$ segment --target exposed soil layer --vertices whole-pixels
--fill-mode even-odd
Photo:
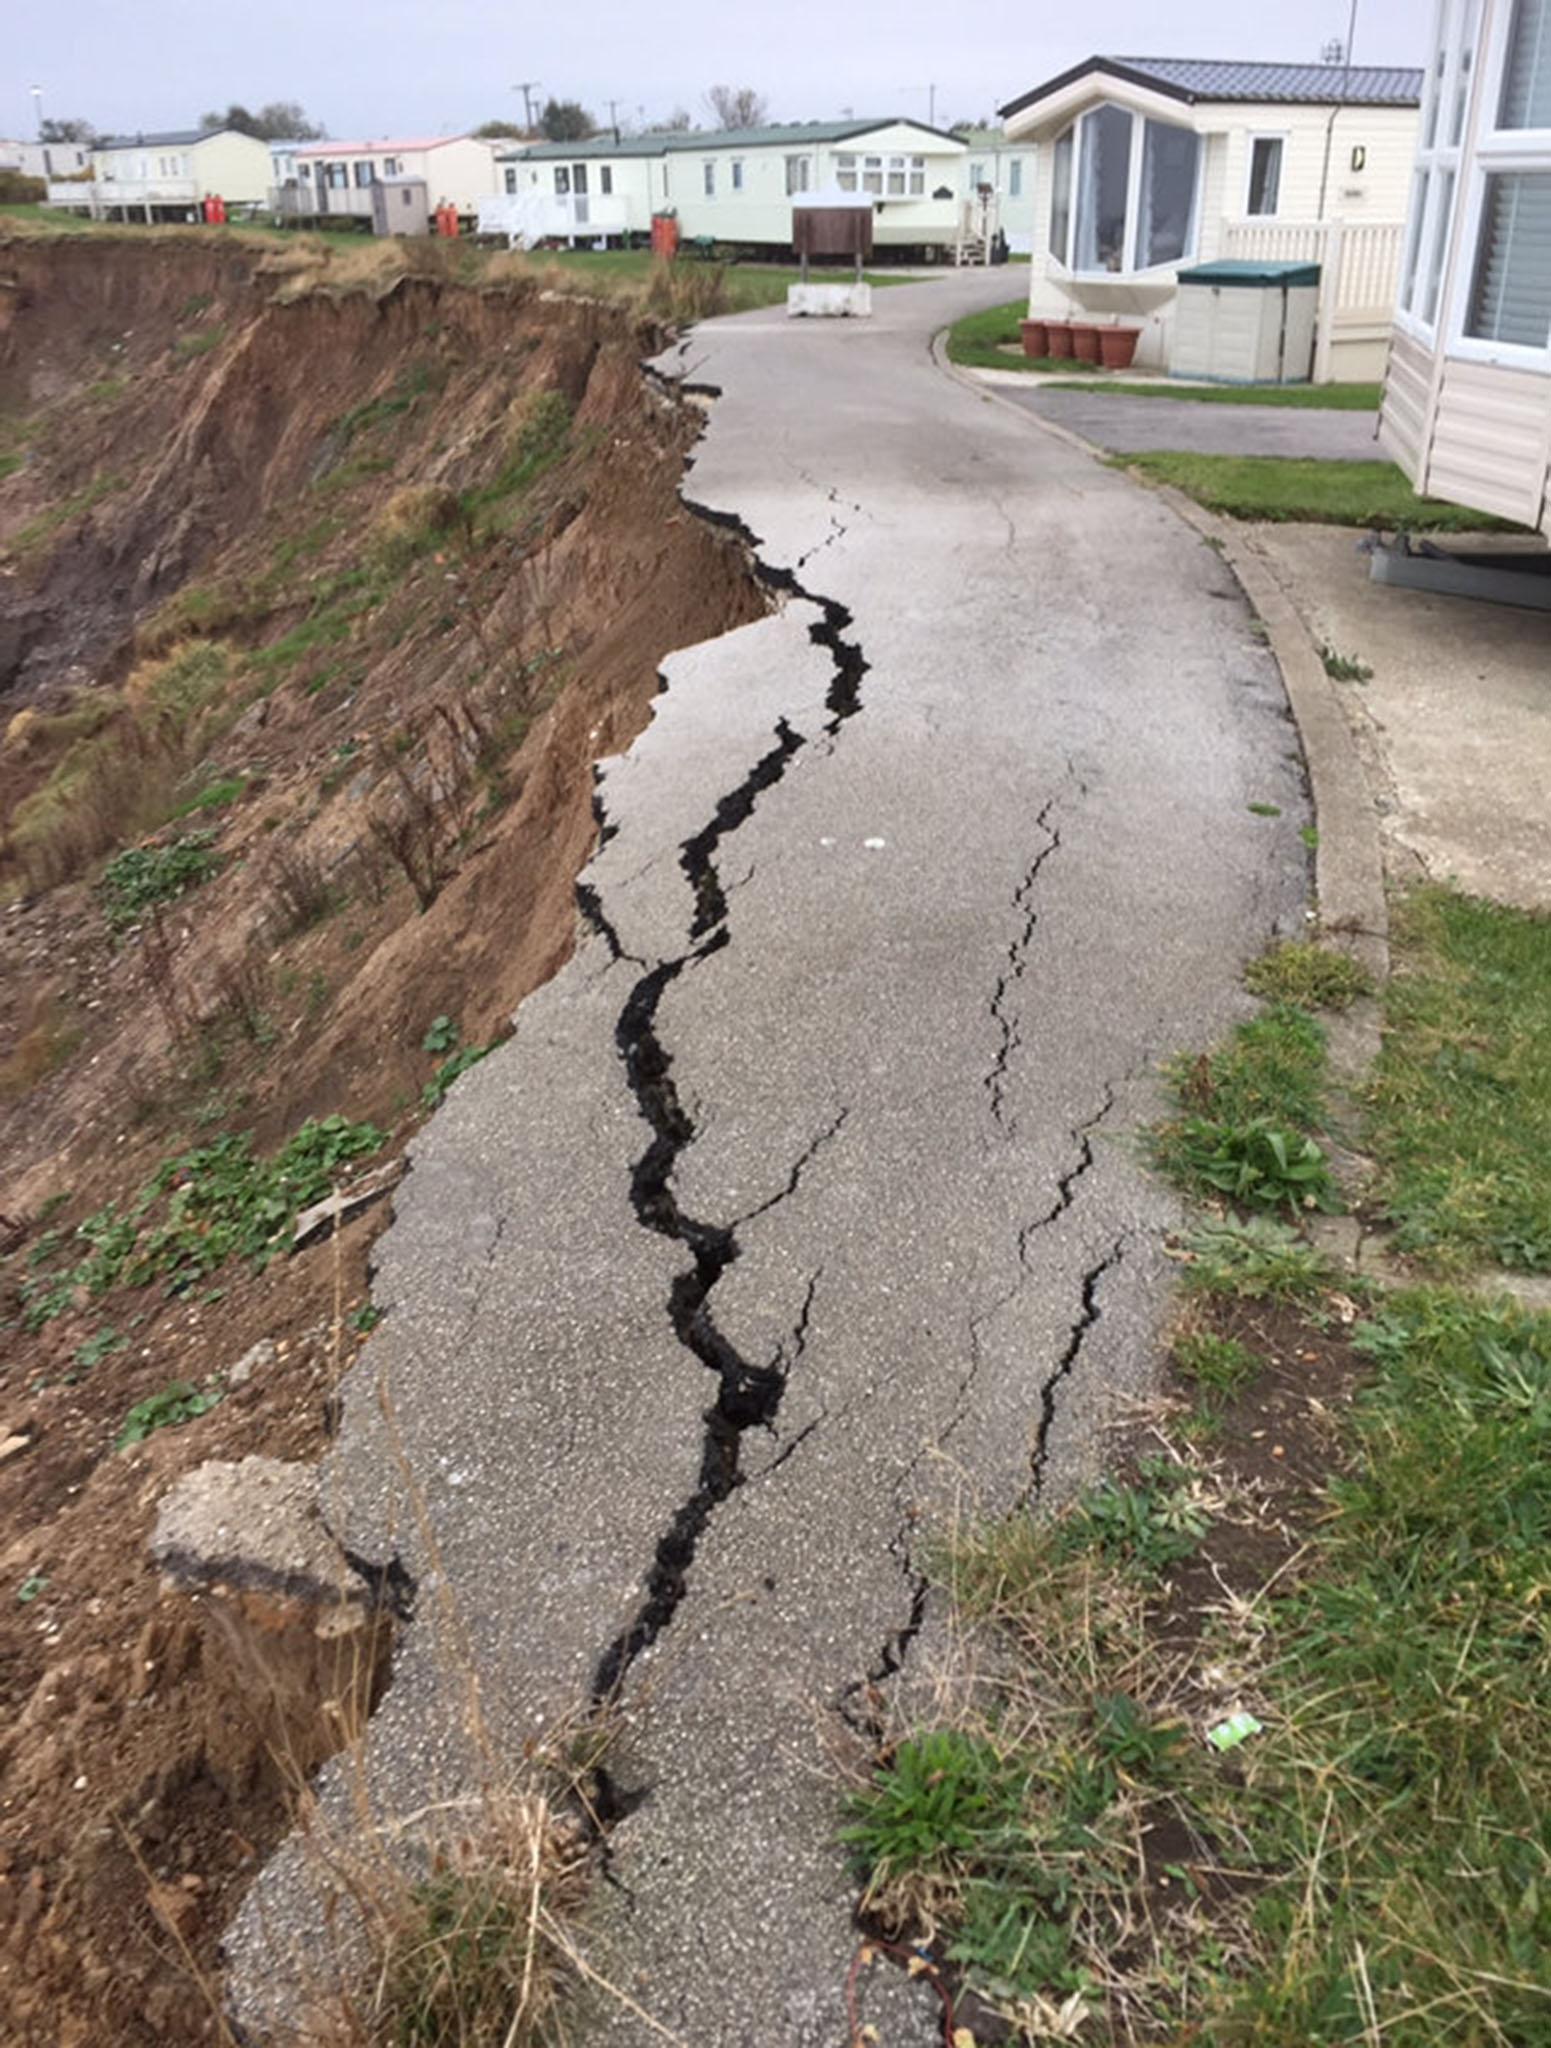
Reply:
[[[422,1091],[451,1045],[484,1046],[569,953],[575,927],[572,883],[593,842],[590,762],[625,747],[647,718],[662,655],[754,618],[765,604],[736,543],[685,513],[676,486],[699,420],[646,383],[637,367],[653,338],[616,306],[405,279],[385,294],[307,289],[251,248],[85,238],[0,247],[0,1340],[0,1838],[0,2033],[16,2043],[175,2043],[213,2038],[214,2021],[193,1977],[286,1816],[287,1768],[269,1754],[276,1736],[223,1681],[193,1603],[161,1589],[144,1547],[157,1500],[176,1475],[209,1457],[315,1457],[328,1436],[331,1386],[361,1341],[369,1247],[388,1203],[259,1274],[235,1256],[177,1295],[158,1285],[62,1288],[60,1313],[30,1329],[25,1290],[69,1270],[83,1218],[132,1199],[167,1158],[243,1131],[266,1154],[311,1117],[370,1119],[388,1135],[376,1167],[424,1114]],[[198,832],[218,871],[184,895],[109,923],[100,878],[116,853]],[[131,1406],[176,1380],[222,1394],[210,1411],[121,1452],[113,1444]],[[231,1368],[262,1339],[274,1346],[234,1380]],[[307,1731],[281,1729],[306,1766]]]

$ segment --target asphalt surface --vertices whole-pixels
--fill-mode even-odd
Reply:
[[[1371,461],[1386,460],[1375,440],[1376,413],[1138,397],[1035,386],[1021,387],[1002,382],[997,385],[999,395],[1113,453],[1167,450],[1209,454]]]
[[[352,1376],[327,1480],[334,1526],[369,1559],[399,1551],[419,1590],[366,1755],[375,1802],[401,1814],[451,1794],[469,1767],[463,1670],[477,1668],[486,1727],[508,1754],[605,1688],[618,1702],[612,1781],[632,1810],[612,1832],[599,1963],[659,2023],[698,2048],[840,2048],[856,1898],[836,1837],[844,1778],[902,1686],[923,1682],[943,1632],[920,1571],[921,1548],[953,1512],[1056,1500],[1102,1462],[1104,1421],[1152,1382],[1174,1204],[1142,1170],[1133,1134],[1155,1106],[1158,1061],[1209,1041],[1243,1010],[1241,963],[1303,918],[1302,771],[1278,676],[1219,558],[1152,496],[943,375],[927,351],[933,329],[1006,293],[980,274],[879,292],[870,323],[792,323],[766,312],[701,327],[658,373],[717,388],[685,496],[743,527],[788,589],[772,617],[669,660],[652,727],[599,777],[603,846],[583,878],[584,934],[568,967],[521,1008],[513,1041],[466,1076],[417,1143],[373,1289],[387,1317]],[[252,2018],[283,1979],[272,1944],[308,1930],[303,1858],[293,1846],[269,1867],[234,1934],[239,2006]],[[868,2007],[890,2045],[933,2041],[935,2000],[897,1982]],[[612,2043],[661,2039],[627,2006],[600,1999],[596,2031]],[[324,1805],[350,1797],[336,1770]]]

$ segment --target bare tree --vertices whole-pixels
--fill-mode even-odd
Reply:
[[[754,128],[763,125],[767,119],[768,104],[764,96],[751,87],[734,87],[718,84],[711,87],[705,96],[706,104],[720,127],[728,129]]]
[[[649,125],[645,132],[650,134],[665,133],[670,134],[691,132],[693,125],[692,118],[688,110],[682,107],[676,107],[670,115]]]

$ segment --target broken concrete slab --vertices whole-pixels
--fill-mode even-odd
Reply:
[[[170,1581],[186,1592],[219,1588],[260,1592],[319,1607],[376,1604],[369,1577],[353,1566],[327,1527],[320,1506],[317,1468],[251,1455],[238,1463],[210,1460],[179,1479],[161,1503],[151,1540],[152,1557]]]

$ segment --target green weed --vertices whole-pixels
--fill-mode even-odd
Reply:
[[[1192,1473],[1170,1459],[1144,1459],[1132,1483],[1106,1479],[1084,1492],[1061,1528],[1059,1547],[1063,1554],[1092,1549],[1112,1564],[1156,1576],[1193,1553],[1211,1523],[1200,1503]]]
[[[1349,682],[1365,683],[1371,680],[1373,673],[1372,668],[1357,658],[1344,655],[1325,642],[1320,649],[1322,663],[1326,673],[1333,680]]]
[[[177,899],[211,879],[221,869],[221,857],[212,850],[214,833],[185,834],[167,845],[128,849],[110,861],[97,888],[110,929],[121,932],[155,906]]]
[[[1201,1222],[1184,1238],[1186,1288],[1246,1300],[1311,1301],[1329,1284],[1330,1272],[1323,1258],[1296,1230],[1271,1216],[1254,1216],[1241,1220]]]
[[[144,1441],[159,1429],[182,1426],[217,1407],[223,1398],[222,1392],[214,1386],[199,1388],[189,1381],[179,1380],[134,1405],[128,1412],[115,1440],[115,1448],[121,1451]]]
[[[380,1148],[385,1135],[374,1126],[335,1116],[305,1123],[271,1159],[255,1159],[248,1134],[228,1134],[166,1160],[125,1211],[111,1204],[83,1220],[74,1234],[78,1261],[61,1273],[23,1281],[20,1289],[25,1327],[35,1329],[72,1309],[79,1289],[95,1297],[118,1285],[141,1287],[163,1280],[169,1293],[183,1293],[232,1257],[246,1258],[260,1272],[289,1242],[296,1215],[326,1195],[352,1163]]]

